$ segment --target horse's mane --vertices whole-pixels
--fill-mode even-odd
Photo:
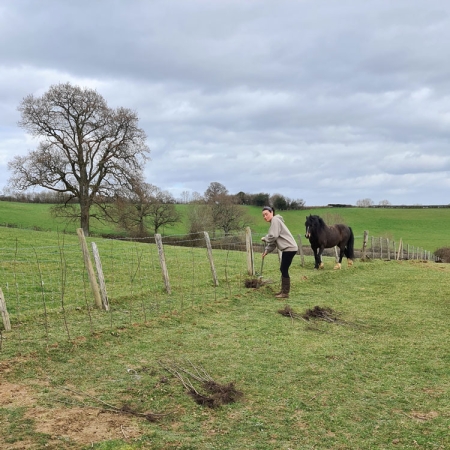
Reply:
[[[310,215],[309,219],[307,220],[311,222],[311,225],[317,227],[318,229],[322,229],[326,227],[326,225],[324,221],[320,216],[316,215]]]

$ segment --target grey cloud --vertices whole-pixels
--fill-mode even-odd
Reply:
[[[148,181],[177,195],[184,190],[203,192],[212,180],[221,182],[232,192],[279,192],[292,198],[303,198],[308,205],[332,202],[354,203],[360,198],[387,199],[393,203],[449,203],[445,189],[432,189],[430,179],[448,188],[449,180],[450,65],[446,48],[450,35],[450,5],[442,0],[301,1],[280,0],[207,2],[199,0],[111,1],[4,0],[0,8],[0,51],[0,190],[7,180],[6,161],[34,147],[17,125],[17,107],[24,95],[44,93],[52,83],[68,82],[96,88],[112,106],[123,106],[136,110],[146,131],[152,153],[146,171]]]

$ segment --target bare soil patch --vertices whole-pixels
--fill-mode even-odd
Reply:
[[[68,439],[81,444],[87,444],[105,440],[133,438],[139,436],[140,432],[136,421],[124,416],[108,412],[102,412],[97,409],[84,407],[58,408],[47,409],[47,408],[36,407],[28,410],[25,417],[35,419],[35,428],[37,432],[44,433],[59,439]]]
[[[34,422],[34,431],[49,435],[53,444],[64,441],[83,445],[113,439],[132,439],[137,437],[141,434],[138,419],[125,415],[102,411],[96,408],[83,407],[59,408],[45,408],[37,405],[37,395],[29,386],[17,383],[11,383],[4,380],[0,377],[0,408],[16,408],[23,407],[28,408],[23,418],[30,419]],[[21,441],[14,444],[5,442],[0,432],[0,449],[28,449],[35,448],[31,442]]]
[[[13,407],[30,407],[36,404],[36,399],[27,386],[19,384],[6,382],[0,379],[0,408]]]

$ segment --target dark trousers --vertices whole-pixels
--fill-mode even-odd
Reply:
[[[296,251],[283,251],[282,254],[280,267],[280,271],[282,275],[282,277],[287,278],[289,278],[289,269],[291,265],[292,261],[294,257],[297,253]]]

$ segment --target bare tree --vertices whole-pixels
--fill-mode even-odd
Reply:
[[[213,230],[219,229],[224,231],[225,234],[229,234],[230,232],[244,228],[251,220],[246,214],[244,208],[237,204],[239,201],[238,197],[228,194],[228,191],[225,186],[217,182],[212,182],[205,192],[204,196],[206,204],[209,206],[209,211],[210,217],[209,222],[213,223]]]
[[[223,196],[215,203],[210,205],[212,214],[213,221],[215,228],[223,230],[226,236],[233,231],[237,231],[242,229],[251,223],[251,218],[247,215],[243,206],[236,204],[236,198],[229,196]]]
[[[195,191],[191,193],[190,203],[199,203],[203,201],[204,200],[202,195],[199,192]]]
[[[211,182],[204,194],[205,201],[208,203],[212,203],[216,201],[224,196],[228,195],[228,191],[226,187],[220,183],[218,182]]]
[[[150,186],[132,179],[129,187],[123,187],[116,197],[114,203],[110,203],[106,202],[102,207],[108,219],[117,224],[118,228],[129,232],[132,236],[139,237],[143,237],[148,235],[147,231],[146,218],[149,213],[148,205],[152,202],[152,190]]]
[[[368,207],[373,206],[374,202],[369,198],[364,198],[366,199],[361,199],[356,202],[356,206],[361,207]]]
[[[198,234],[204,231],[208,231],[210,232],[214,231],[214,226],[212,222],[212,219],[209,205],[204,203],[198,202],[196,203],[191,203],[188,209],[189,231],[190,234]]]
[[[188,191],[184,190],[186,191],[181,192],[181,197],[180,199],[182,204],[188,204],[190,200],[190,195],[189,191]]]
[[[137,180],[133,180],[129,189],[123,189],[121,193],[112,205],[105,204],[109,218],[121,228],[129,232],[135,236],[143,237],[148,235],[148,228],[151,227],[155,235],[162,226],[172,226],[181,221],[181,215],[176,209],[174,197],[168,191],[163,191],[154,185]]]
[[[290,200],[292,199],[287,198],[288,205],[288,209],[293,210],[299,210],[304,208],[305,206],[305,201],[302,199],[296,199]]]
[[[155,235],[161,227],[169,226],[170,227],[181,221],[181,215],[176,209],[174,197],[167,191],[162,191],[158,189],[154,194],[154,201],[149,206],[149,210],[148,219],[153,228]]]
[[[147,158],[148,150],[145,132],[138,127],[138,118],[135,112],[124,108],[110,109],[103,98],[94,90],[66,84],[53,85],[42,97],[26,96],[18,108],[22,118],[18,125],[40,140],[37,150],[32,151],[24,157],[16,156],[9,164],[9,169],[14,173],[8,183],[15,189],[22,191],[39,186],[53,191],[69,194],[69,200],[75,199],[79,205],[78,217],[83,230],[88,236],[91,213],[91,207],[100,199],[113,196],[117,189],[131,178],[141,178],[143,164]]]

